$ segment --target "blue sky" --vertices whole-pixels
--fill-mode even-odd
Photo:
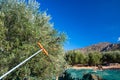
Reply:
[[[54,25],[55,29],[60,30],[58,31],[64,32],[68,35],[68,39],[66,43],[65,44],[65,49],[68,50],[80,48],[93,44],[101,42],[114,42],[112,43],[118,42],[118,40],[120,36],[120,0],[38,0],[36,1],[40,2],[41,8],[42,11],[47,10],[47,13],[51,15],[52,19],[51,22],[54,22]]]

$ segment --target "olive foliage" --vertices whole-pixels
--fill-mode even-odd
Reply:
[[[6,72],[18,64],[22,61],[27,58],[38,50],[39,50],[39,47],[37,46],[37,42],[41,42],[41,43],[48,52],[49,54],[49,56],[47,56],[43,54],[39,54],[32,59],[16,70],[10,74],[6,77],[4,78],[7,80],[7,79],[11,80],[13,79],[22,80],[25,78],[27,78],[31,80],[51,80],[54,75],[55,77],[57,73],[58,74],[63,70],[65,61],[63,56],[64,56],[63,44],[66,39],[65,33],[59,32],[55,29],[54,28],[52,23],[50,22],[51,16],[46,13],[45,11],[41,11],[40,6],[40,4],[35,0],[0,0],[0,75],[4,74]]]

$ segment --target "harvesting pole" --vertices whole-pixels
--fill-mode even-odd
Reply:
[[[0,75],[0,80],[1,80],[6,76],[16,69],[17,68],[19,67],[32,58],[42,51],[44,52],[44,55],[45,53],[48,57],[48,53],[42,45],[38,42],[39,43],[37,43],[40,48],[40,50],[39,50],[35,53],[20,63],[16,66],[14,67],[10,70],[1,76]]]

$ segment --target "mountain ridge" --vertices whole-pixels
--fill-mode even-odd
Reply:
[[[76,49],[74,50],[79,50],[83,53],[89,52],[92,51],[96,51],[100,52],[109,51],[120,50],[120,43],[115,43],[105,42],[102,42],[95,44],[82,48]]]

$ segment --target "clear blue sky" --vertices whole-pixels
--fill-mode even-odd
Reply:
[[[119,37],[120,37],[120,0],[38,0],[36,1],[40,2],[41,8],[41,10],[47,10],[47,13],[51,15],[52,19],[51,22],[54,22],[54,27],[58,30],[62,32],[65,32],[68,36],[68,40],[65,45],[65,49],[67,50],[79,48],[91,45],[92,44],[98,43],[101,42],[117,42]]]

